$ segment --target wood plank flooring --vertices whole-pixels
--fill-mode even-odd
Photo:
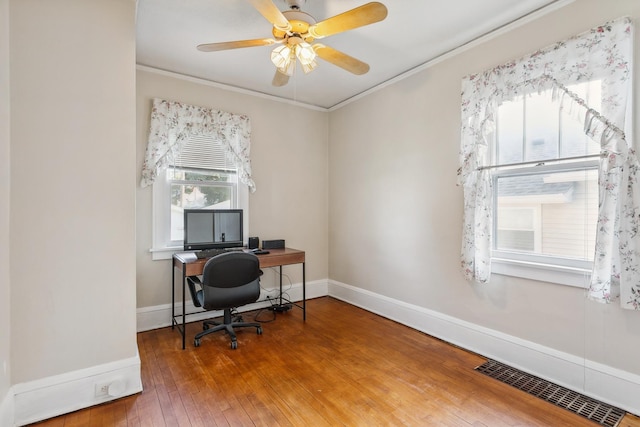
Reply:
[[[264,335],[257,335],[254,328],[238,331],[238,348],[231,351],[228,338],[223,332],[203,338],[201,347],[193,347],[193,337],[201,328],[201,322],[187,325],[187,350],[181,350],[180,334],[169,327],[138,334],[144,392],[140,394],[37,423],[38,427],[79,426],[417,426],[593,426],[599,425],[474,371],[486,359],[328,296],[307,301],[307,322],[302,321],[301,310],[296,308],[263,325]],[[639,427],[640,419],[627,414],[620,427]],[[258,320],[270,320],[275,313],[264,311],[258,315]],[[244,313],[245,320],[253,319],[257,312]]]

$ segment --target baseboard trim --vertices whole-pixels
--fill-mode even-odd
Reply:
[[[484,356],[504,363],[554,383],[615,406],[634,414],[640,414],[640,376],[531,342],[424,308],[397,300],[329,279],[328,295],[359,307]]]
[[[140,332],[171,326],[171,304],[165,304],[156,306],[137,308],[137,331]],[[328,295],[328,279],[306,282],[306,298],[310,299]],[[278,294],[278,288],[262,289],[261,297],[258,302],[241,307],[239,311],[250,311],[270,306],[271,302],[266,299],[268,295],[274,297]],[[297,302],[302,301],[302,283],[298,283],[286,287],[286,293],[287,297],[290,301]],[[223,312],[216,312],[214,311],[206,312],[189,315],[187,322],[199,321],[208,318],[221,316]],[[196,312],[201,309],[195,307],[189,298],[185,304],[187,313],[191,313]],[[182,302],[176,304],[176,312],[180,313],[182,310]]]
[[[14,409],[13,424],[8,425],[21,426],[39,421],[141,392],[142,388],[139,354],[133,357],[72,372],[14,385],[11,391]],[[112,392],[117,395],[96,397],[96,384],[113,383],[121,387],[118,391],[116,386]]]

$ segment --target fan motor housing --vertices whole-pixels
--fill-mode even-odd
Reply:
[[[310,15],[299,10],[289,10],[282,13],[289,22],[292,27],[290,31],[296,34],[303,35],[307,33],[310,26],[315,24],[316,20]],[[272,33],[276,39],[283,39],[286,37],[287,33],[274,27]],[[314,39],[311,37],[306,37],[305,41],[309,42]]]

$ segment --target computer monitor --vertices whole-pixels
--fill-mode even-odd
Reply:
[[[243,247],[243,209],[184,209],[184,251],[218,248]]]

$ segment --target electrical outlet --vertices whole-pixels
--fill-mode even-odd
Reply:
[[[108,396],[109,392],[109,387],[111,383],[112,382],[105,382],[101,383],[96,383],[95,386],[95,397],[99,397]]]

